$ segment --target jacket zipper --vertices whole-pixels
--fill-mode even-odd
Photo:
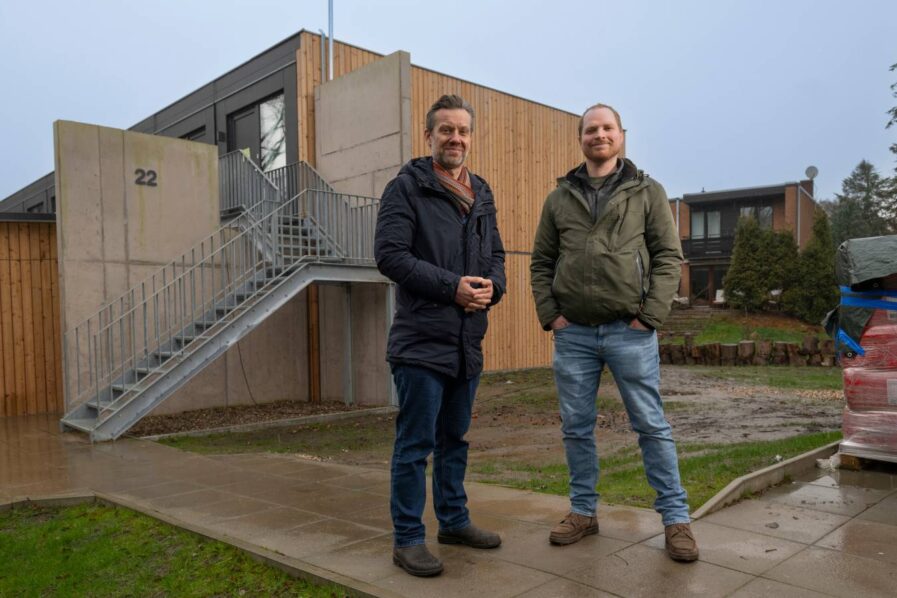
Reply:
[[[636,263],[639,283],[641,290],[641,298],[640,303],[642,303],[647,295],[647,290],[644,283],[644,269],[640,252],[638,249],[636,252]]]

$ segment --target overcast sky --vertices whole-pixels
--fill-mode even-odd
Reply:
[[[892,174],[896,159],[887,146],[897,141],[897,127],[885,130],[886,110],[897,103],[889,88],[897,74],[888,70],[897,59],[897,0],[833,0],[607,1],[465,0],[449,3],[402,0],[335,0],[335,38],[385,55],[399,49],[410,52],[412,63],[576,113],[597,100],[618,107],[628,132],[627,155],[665,186],[669,195],[796,181],[811,163],[819,168],[816,198],[831,198],[860,159],[870,160],[883,174]],[[0,0],[0,138],[5,149],[0,164],[0,199],[53,169],[52,121],[63,118],[125,129],[301,29],[327,29],[327,0],[260,1],[210,0],[132,0],[24,1]]]

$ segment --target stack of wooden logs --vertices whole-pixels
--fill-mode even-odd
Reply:
[[[661,344],[659,349],[661,364],[686,365],[714,365],[721,366],[769,365],[818,366],[830,367],[836,365],[834,342],[830,339],[821,340],[815,335],[807,335],[801,343],[774,341],[760,341],[748,340],[730,344],[724,343],[694,344],[694,334],[685,333],[683,344]]]

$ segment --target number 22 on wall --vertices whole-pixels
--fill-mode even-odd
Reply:
[[[135,176],[136,174],[135,184],[156,187],[157,185],[157,174],[155,170],[146,170],[139,168],[134,171]]]

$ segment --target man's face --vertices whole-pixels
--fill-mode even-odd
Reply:
[[[440,109],[435,114],[435,124],[432,130],[425,132],[426,139],[431,151],[433,160],[447,170],[455,170],[460,168],[464,163],[469,152],[471,143],[471,116],[465,109]]]
[[[623,149],[624,135],[617,123],[616,117],[612,111],[606,108],[596,108],[588,112],[583,119],[583,127],[580,139],[582,151],[586,159],[592,162],[601,163],[616,158]]]

